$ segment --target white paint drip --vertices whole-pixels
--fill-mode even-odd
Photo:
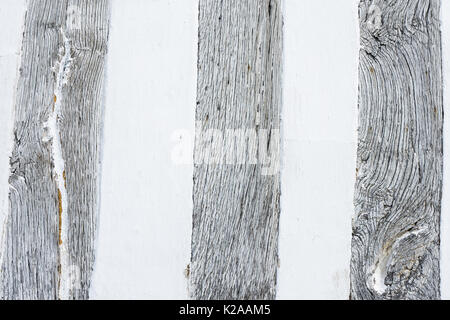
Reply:
[[[54,176],[58,189],[60,219],[60,240],[59,245],[60,267],[60,276],[58,290],[58,295],[59,299],[65,300],[69,299],[72,286],[70,262],[69,258],[67,238],[67,227],[68,223],[67,214],[67,191],[65,185],[65,164],[62,155],[59,122],[61,112],[62,92],[63,88],[69,77],[72,60],[70,53],[71,46],[71,42],[66,36],[62,28],[61,33],[65,45],[60,50],[60,60],[56,66],[55,71],[57,70],[56,87],[54,93],[54,105],[53,110],[44,126],[44,131],[47,135],[44,140],[52,142],[52,155],[54,166]]]
[[[368,278],[373,282],[369,284],[369,288],[372,288],[376,292],[381,295],[386,291],[387,287],[384,282],[387,275],[387,268],[391,255],[389,250],[388,252],[384,251],[379,258],[374,266],[372,276]]]

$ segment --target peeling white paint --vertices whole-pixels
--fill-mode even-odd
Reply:
[[[68,250],[67,231],[68,221],[67,214],[68,216],[67,192],[65,184],[65,166],[61,148],[61,139],[59,123],[61,112],[61,107],[63,99],[63,89],[70,75],[70,67],[72,62],[71,53],[71,41],[67,38],[63,29],[61,29],[61,35],[63,39],[64,46],[60,48],[60,60],[55,67],[56,77],[56,85],[54,93],[54,103],[53,110],[48,119],[44,125],[44,140],[51,142],[52,149],[51,149],[54,168],[54,178],[57,184],[60,210],[60,238],[59,247],[60,269],[60,274],[59,291],[58,295],[61,300],[66,300],[70,298],[70,293],[72,284],[71,275],[71,269]]]
[[[382,259],[378,261],[374,268],[372,275],[369,279],[372,279],[372,282],[368,284],[368,287],[371,288],[379,294],[383,294],[386,291],[387,287],[384,282],[386,277],[386,272],[388,258],[389,256],[384,255]]]

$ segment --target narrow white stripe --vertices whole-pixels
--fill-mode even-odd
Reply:
[[[444,174],[441,217],[441,298],[446,300],[450,299],[450,107],[450,21],[450,1],[442,0],[441,5],[442,35],[443,63],[444,89]]]
[[[196,0],[153,0],[129,0],[112,2],[111,32],[108,59],[101,197],[96,263],[90,297],[96,299],[107,298],[152,299],[187,299],[187,281],[184,271],[190,259],[190,244],[192,208],[192,146],[190,142],[194,132],[195,99],[196,95],[197,27],[198,4]],[[176,150],[187,150],[187,155],[181,156]]]
[[[54,103],[52,112],[44,125],[45,133],[44,139],[51,142],[52,162],[53,160],[54,170],[53,175],[58,187],[59,213],[60,226],[59,235],[59,248],[60,270],[60,275],[58,291],[58,295],[59,299],[66,300],[70,298],[71,282],[70,276],[67,235],[68,215],[67,193],[65,183],[65,166],[61,148],[61,138],[59,124],[61,112],[61,107],[63,99],[63,89],[70,75],[70,70],[72,59],[70,55],[71,45],[70,41],[67,37],[63,29],[60,30],[63,40],[64,46],[60,48],[60,59],[55,67],[56,77],[56,85],[54,93]]]
[[[282,114],[283,126],[283,167],[281,180],[282,188],[280,227],[280,265],[278,281],[278,299],[349,299],[349,277],[351,226],[356,158],[356,137],[358,58],[359,39],[358,12],[358,1],[315,0],[311,1],[285,0],[284,51],[285,60],[283,85],[284,89]]]

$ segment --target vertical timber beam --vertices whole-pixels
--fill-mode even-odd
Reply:
[[[359,121],[357,163],[357,175],[355,191],[355,216],[353,222],[351,273],[351,299],[440,299],[439,251],[440,235],[440,215],[443,172],[443,106],[440,19],[440,0],[361,0],[359,9],[361,37],[359,80]]]
[[[3,244],[1,267],[1,294],[3,299],[87,299],[94,258],[94,243],[97,217],[101,129],[102,115],[103,81],[109,25],[109,0],[29,0],[25,20],[22,48],[21,65],[16,94],[13,153],[11,157],[10,192],[10,207]]]
[[[281,0],[199,0],[199,37],[196,124],[196,140],[194,153],[193,224],[190,272],[190,296],[195,299],[273,299],[275,295],[276,280],[280,185],[278,163],[281,87],[282,41],[282,23]]]
[[[62,278],[66,281],[65,287],[60,293],[74,299],[87,299],[88,297],[95,256],[95,245],[99,207],[100,184],[101,138],[103,123],[103,117],[104,79],[108,39],[109,35],[110,0],[70,0],[68,10],[68,20],[76,18],[79,12],[80,22],[78,27],[68,32],[67,36],[71,43],[70,49],[72,53],[71,57],[70,76],[62,94],[63,99],[61,111],[61,142],[62,156],[65,160],[65,184],[67,196],[67,212],[63,227],[66,231],[67,253],[66,268]]]

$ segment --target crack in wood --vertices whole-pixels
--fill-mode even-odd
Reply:
[[[106,50],[109,31],[109,0],[88,1],[84,0],[29,0],[27,7],[21,55],[21,64],[16,96],[14,127],[14,144],[10,162],[10,208],[5,229],[5,243],[1,268],[1,297],[5,299],[87,299],[94,260],[94,243],[96,234],[100,164],[100,149],[103,108],[103,84]]]

